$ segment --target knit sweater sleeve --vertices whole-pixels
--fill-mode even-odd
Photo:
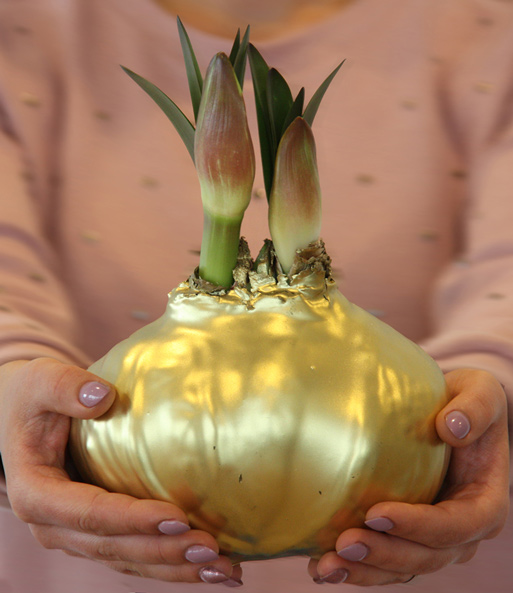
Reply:
[[[37,202],[27,189],[29,173],[25,170],[20,146],[6,128],[5,118],[0,130],[0,177],[2,184],[0,206],[0,314],[0,364],[13,360],[48,356],[76,364],[86,364],[87,359],[74,344],[76,331],[72,307],[67,297],[65,288],[59,274],[55,250],[45,233],[38,215]]]
[[[513,100],[513,80],[510,74],[513,67],[513,6],[502,5],[500,19],[503,35],[495,30],[477,44],[475,53],[471,49],[458,65],[449,88],[447,103],[452,119],[452,133],[462,152],[466,163],[467,194],[460,228],[454,230],[459,234],[461,250],[459,256],[444,273],[436,287],[433,312],[435,333],[421,345],[439,362],[444,371],[460,368],[476,368],[488,370],[505,386],[510,402],[510,419],[513,419]]]
[[[60,271],[58,252],[58,238],[51,223],[52,171],[47,161],[52,158],[52,149],[47,140],[55,106],[51,85],[55,78],[43,52],[28,51],[27,47],[39,41],[27,39],[27,31],[17,27],[8,9],[15,8],[13,4],[2,4],[3,16],[0,20],[0,296],[0,364],[13,360],[51,357],[74,364],[85,365],[89,362],[78,346],[78,326],[74,317],[73,306]]]

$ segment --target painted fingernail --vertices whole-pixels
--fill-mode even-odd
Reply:
[[[193,545],[187,549],[185,553],[185,557],[189,562],[196,563],[200,563],[207,562],[215,560],[219,557],[217,553],[213,550],[205,546],[199,545]]]
[[[445,419],[447,426],[451,432],[456,438],[461,439],[465,438],[470,431],[470,422],[466,415],[459,411],[452,411],[447,415]]]
[[[221,583],[222,585],[227,587],[234,588],[239,587],[243,585],[243,582],[240,580],[232,578],[228,579],[228,580]]]
[[[327,583],[332,584],[338,584],[344,582],[348,578],[349,574],[347,570],[343,569],[337,569],[322,577],[315,578],[314,581],[317,584],[323,584]]]
[[[198,574],[201,580],[206,583],[212,584],[223,583],[229,580],[229,577],[215,567],[208,566],[200,569]]]
[[[375,531],[384,532],[391,530],[394,526],[394,523],[389,519],[385,517],[379,517],[365,521],[365,525]]]
[[[98,404],[110,391],[110,387],[108,385],[98,382],[92,381],[84,384],[81,388],[79,394],[79,399],[82,404],[87,407],[91,408]]]
[[[161,533],[168,535],[179,535],[185,533],[190,530],[190,526],[182,522],[175,520],[166,520],[159,523],[158,528]]]
[[[346,547],[337,552],[338,555],[344,559],[349,561],[356,562],[363,560],[367,556],[369,552],[369,548],[365,545],[361,543],[356,543]]]

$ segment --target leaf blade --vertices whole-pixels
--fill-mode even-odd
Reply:
[[[237,50],[236,56],[232,62],[240,87],[243,88],[247,59],[247,55],[249,43],[250,30],[250,26],[248,26],[242,39]]]
[[[303,86],[300,90],[285,119],[281,133],[282,137],[289,126],[297,117],[301,117],[303,112],[305,92],[305,88]]]
[[[194,140],[195,130],[193,125],[176,104],[162,91],[154,84],[124,66],[121,66],[124,71],[149,95],[165,114],[174,126],[184,143],[194,163]]]
[[[177,19],[177,23],[180,41],[185,64],[186,71],[194,114],[195,122],[197,119],[202,93],[203,80],[195,54],[189,37],[182,22],[178,16]]]
[[[284,123],[287,116],[293,104],[293,97],[289,86],[284,77],[275,69],[271,68],[268,73],[267,80],[266,96],[270,118],[272,137],[272,143],[275,154],[279,143]]]
[[[267,198],[269,199],[271,191],[274,168],[274,159],[275,155],[272,152],[272,135],[267,100],[267,93],[266,89],[269,67],[264,59],[256,48],[249,43],[248,52],[249,61],[253,82],[255,100],[260,143],[260,147],[263,175]]]
[[[237,33],[235,38],[229,55],[229,59],[233,66],[240,47],[240,29],[238,29]]]
[[[344,59],[321,84],[310,100],[303,114],[303,118],[311,127],[320,104],[326,92],[332,81],[338,72],[345,61]]]

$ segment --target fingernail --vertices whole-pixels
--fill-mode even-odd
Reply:
[[[189,562],[196,563],[200,563],[207,562],[215,560],[219,557],[217,553],[213,550],[205,546],[199,545],[193,545],[187,549],[185,553],[185,557]]]
[[[365,525],[375,531],[384,532],[391,530],[394,526],[394,523],[389,519],[385,517],[379,517],[365,521]]]
[[[337,552],[338,555],[344,559],[349,561],[356,562],[363,560],[367,556],[369,552],[369,548],[365,545],[361,543],[356,543],[346,547]]]
[[[158,528],[161,533],[168,535],[179,535],[185,533],[190,530],[190,526],[182,522],[175,520],[166,520],[159,523]]]
[[[337,569],[322,577],[315,578],[314,581],[317,584],[323,584],[327,583],[332,584],[338,584],[344,582],[348,578],[349,574],[347,570],[343,569]]]
[[[221,583],[224,586],[233,588],[242,586],[243,582],[240,580],[232,578],[228,579],[228,580]]]
[[[200,569],[198,574],[201,580],[206,583],[212,584],[223,583],[229,580],[229,577],[215,567],[208,566]]]
[[[470,422],[466,415],[459,411],[452,411],[446,416],[445,420],[448,427],[451,432],[456,438],[461,439],[465,438],[470,431]]]
[[[99,403],[110,391],[110,387],[107,385],[96,381],[92,381],[84,384],[81,388],[79,394],[79,399],[81,403],[85,406],[89,408],[93,407]]]

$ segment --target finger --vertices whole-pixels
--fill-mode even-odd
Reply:
[[[188,564],[184,564],[177,566],[153,565],[132,564],[125,562],[106,562],[105,565],[112,569],[127,575],[145,578],[151,578],[167,582],[197,583],[224,584],[234,587],[242,585],[241,579],[234,579],[229,575],[233,573],[229,564],[221,566],[208,564],[200,567]]]
[[[475,553],[477,546],[475,542],[454,548],[435,549],[400,538],[386,534],[360,529],[349,529],[339,536],[336,545],[336,549],[338,556],[352,563],[359,562],[365,565],[405,574],[424,574],[437,571],[450,564],[468,561]]]
[[[124,494],[111,493],[92,485],[71,482],[65,477],[57,478],[51,477],[33,476],[32,487],[21,491],[17,487],[12,495],[12,506],[17,516],[25,522],[31,524],[54,525],[85,533],[94,533],[102,535],[151,534],[179,532],[188,531],[188,520],[184,512],[178,507],[169,502],[137,499]]]
[[[17,390],[30,394],[30,397],[18,411],[19,421],[29,420],[41,414],[54,413],[70,417],[86,419],[98,417],[106,412],[113,403],[116,393],[115,389],[111,384],[88,371],[72,365],[63,364],[55,360],[46,358],[41,358],[26,363],[19,371]]]
[[[174,536],[161,535],[157,536],[99,536],[70,532],[62,528],[39,526],[31,526],[32,532],[41,544],[48,549],[61,549],[70,555],[98,561],[125,574],[173,581],[219,583],[224,582],[233,586],[241,585],[242,570],[240,566],[232,567],[231,562],[227,557],[218,554],[214,551],[215,543],[211,537],[200,531],[191,531],[185,534]]]
[[[94,560],[109,562],[122,562],[155,565],[178,565],[189,562],[195,565],[216,564],[221,557],[217,543],[211,535],[198,530],[193,530],[180,535],[141,535],[101,536],[76,532],[53,526],[31,526],[31,531],[38,541],[47,549],[61,549],[73,553],[77,553]],[[221,567],[231,562],[225,557],[221,562]]]
[[[328,552],[318,561],[311,560],[309,564],[308,571],[313,580],[318,584],[329,583],[333,584],[344,583],[365,586],[371,586],[401,583],[407,582],[413,575],[409,575],[358,563],[350,563],[342,559],[334,552]]]
[[[491,502],[476,488],[477,493],[473,492],[474,488],[470,485],[458,492],[458,498],[443,501],[435,505],[431,505],[390,502],[380,503],[372,507],[367,514],[366,525],[378,531],[385,531],[381,524],[387,524],[386,533],[436,549],[456,547],[475,541],[495,536],[504,524],[507,513],[507,504]]]
[[[459,448],[473,443],[491,428],[496,428],[496,431],[507,432],[507,403],[505,394],[499,382],[488,373],[484,371],[472,370],[458,370],[446,374],[446,381],[453,398],[437,416],[436,427],[440,438],[453,447]]]

